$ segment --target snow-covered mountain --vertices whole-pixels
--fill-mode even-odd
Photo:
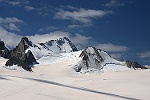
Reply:
[[[48,56],[52,54],[67,53],[71,52],[78,51],[74,44],[67,38],[65,37],[55,40],[53,40],[47,41],[49,42],[34,44],[32,43],[28,44],[27,42],[28,48],[27,47],[26,52],[29,50],[32,52],[36,59],[39,59],[43,57]]]
[[[85,48],[79,56],[80,60],[74,68],[77,72],[85,72],[98,70],[100,71],[104,71],[106,67],[108,69],[109,66],[111,69],[110,65],[111,65],[113,70],[118,70],[117,69],[119,70],[121,66],[122,67],[121,69],[125,70],[129,69],[126,65],[126,63],[124,62],[118,61],[114,59],[105,51],[100,49],[96,49],[95,47],[89,47]],[[115,66],[119,67],[116,69]]]
[[[88,47],[82,50],[78,51],[74,44],[67,38],[66,37],[54,40],[47,41],[49,42],[35,44],[30,41],[27,37],[23,37],[17,47],[10,51],[10,55],[9,59],[6,63],[6,65],[10,65],[17,64],[26,67],[23,69],[29,68],[29,65],[34,64],[32,63],[37,62],[40,64],[49,64],[64,61],[69,62],[72,64],[70,66],[77,72],[85,73],[87,72],[96,71],[105,72],[110,70],[113,71],[118,71],[141,68],[141,69],[145,69],[146,68],[142,66],[136,62],[126,61],[118,61],[112,58],[106,51],[92,47]]]
[[[40,44],[44,47],[45,47],[55,53],[66,53],[71,52],[78,51],[74,44],[66,37],[61,38],[56,40],[51,40],[43,44],[44,43]]]
[[[84,49],[79,56],[80,59],[74,67],[75,71],[78,72],[82,72],[84,73],[94,71],[106,72],[109,71],[121,71],[133,69],[138,69],[138,68],[142,69],[146,69],[147,68],[142,66],[136,62],[132,62],[128,60],[126,61],[120,61],[116,60],[109,55],[106,51],[99,49],[98,49],[94,47],[88,47]]]

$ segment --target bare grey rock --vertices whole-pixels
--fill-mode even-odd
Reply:
[[[140,68],[141,69],[147,69],[147,68],[141,65],[137,62],[133,62],[129,60],[126,60],[126,63],[127,67],[136,69]]]
[[[6,58],[9,59],[10,57],[10,50],[9,52],[8,47],[7,49],[4,42],[0,40],[0,57]]]
[[[31,46],[32,46],[32,42],[28,40],[28,39],[27,37],[23,37],[19,43],[16,47],[17,48],[14,48],[11,52],[9,59],[6,63],[5,65],[8,66],[16,65],[20,66],[24,69],[28,71],[32,71],[31,67],[29,66],[32,65],[36,62],[36,60],[34,56],[30,50],[29,49],[27,53],[24,51],[27,50],[28,47]]]

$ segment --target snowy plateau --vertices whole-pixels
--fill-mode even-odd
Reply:
[[[0,100],[84,100],[82,99],[91,100],[148,100],[150,97],[148,91],[150,91],[150,79],[149,81],[150,70],[136,62],[126,61],[120,61],[116,60],[109,55],[106,51],[92,47],[88,47],[82,50],[78,50],[72,42],[68,38],[64,37],[59,39],[53,40],[43,43],[37,43],[39,44],[32,43],[32,41],[25,37],[23,37],[17,46],[12,50],[8,50],[5,46],[4,42],[1,41],[0,45],[1,49],[0,56],[0,85],[1,89],[0,94]]]

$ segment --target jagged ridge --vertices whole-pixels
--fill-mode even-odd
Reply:
[[[16,65],[20,66],[24,69],[28,71],[32,71],[31,67],[30,66],[31,64],[32,66],[35,61],[36,63],[36,60],[33,55],[31,51],[30,50],[27,52],[24,51],[28,48],[30,47],[28,46],[32,46],[32,42],[27,39],[29,38],[23,37],[17,46],[11,51],[10,50],[10,55],[9,59],[6,63],[5,65],[8,66]]]
[[[114,59],[105,51],[100,49],[96,49],[95,47],[89,47],[85,48],[79,56],[80,59],[81,57],[81,59],[74,68],[76,72],[85,72],[83,73],[90,71],[97,70],[101,71],[107,69],[107,68],[110,69],[112,69],[107,67],[111,66],[113,68],[115,66],[117,66],[121,68],[121,69],[125,69],[125,70],[129,68],[131,68],[138,69],[138,68],[142,69],[146,69],[147,68],[142,66],[136,62],[132,62],[128,60],[129,61],[118,61]]]
[[[71,52],[78,51],[74,44],[66,37],[63,38],[62,38],[55,40],[51,40],[47,42],[42,44],[43,43],[39,44],[45,48],[49,49],[50,50],[54,53],[66,53]]]
[[[6,63],[6,66],[10,66],[15,65],[22,66],[23,69],[30,71],[32,71],[31,67],[29,66],[33,65],[33,63],[40,59],[44,57],[50,58],[52,60],[56,54],[59,59],[59,54],[62,53],[67,53],[71,52],[78,51],[74,44],[67,38],[66,37],[55,40],[52,40],[48,41],[48,42],[35,44],[30,41],[29,41],[27,37],[23,37],[17,46],[12,50],[8,50],[5,46],[4,42],[0,41],[0,56],[9,59]],[[113,67],[119,65],[119,66],[129,68],[131,68],[138,69],[136,68],[147,69],[136,62],[126,61],[118,61],[112,58],[106,51],[92,47],[86,47],[81,53],[77,59],[80,62],[73,62],[76,64],[74,68],[75,70],[75,71],[79,72],[83,71],[86,72],[90,70],[103,70],[109,66],[110,65],[114,65],[110,67]],[[51,57],[52,55],[53,57]]]
[[[7,49],[4,42],[0,40],[0,57],[7,58],[7,59],[10,58],[10,50],[9,52],[8,47]]]

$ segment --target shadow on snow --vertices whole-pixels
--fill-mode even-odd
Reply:
[[[115,97],[122,99],[133,100],[141,100],[139,99],[133,98],[119,95],[117,94],[110,93],[98,91],[86,88],[81,87],[77,87],[68,85],[66,85],[59,83],[47,80],[38,79],[32,78],[28,78],[15,76],[11,76],[9,77],[14,77],[19,78],[26,79],[39,82],[48,84],[53,85],[65,87],[78,90],[85,91],[97,94],[100,94],[108,96]],[[1,76],[0,78],[1,80]]]

